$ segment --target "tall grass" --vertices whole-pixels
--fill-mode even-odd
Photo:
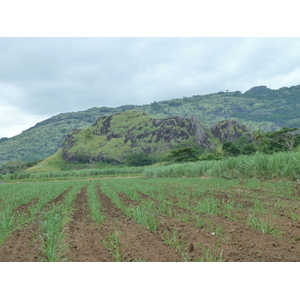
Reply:
[[[220,161],[204,161],[193,163],[176,164],[167,166],[152,166],[145,168],[142,175],[146,178],[181,177],[187,177],[208,176],[221,177],[231,179],[244,177],[245,178],[270,179],[279,179],[300,180],[300,152],[282,152],[271,155],[259,153],[251,156],[243,156],[227,158]]]
[[[79,170],[61,171],[40,172],[36,173],[25,172],[8,174],[4,175],[0,175],[0,180],[9,180],[34,179],[32,180],[47,178],[63,178],[82,177],[80,178],[95,176],[123,175],[140,174],[142,173],[145,167],[112,167],[110,168],[88,169]]]

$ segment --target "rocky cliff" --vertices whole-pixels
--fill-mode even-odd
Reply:
[[[234,120],[224,120],[220,122],[219,122],[211,127],[211,131],[214,136],[219,139],[220,142],[223,143],[227,141],[235,142],[237,139],[244,135],[248,136],[248,141],[251,142],[253,141],[253,138],[249,130],[246,126],[241,124]]]
[[[101,117],[93,126],[83,130],[73,130],[63,142],[62,151],[62,155],[65,160],[71,162],[87,162],[92,163],[102,161],[113,161],[120,164],[128,154],[143,152],[150,154],[157,153],[162,153],[184,142],[196,143],[203,148],[213,148],[215,145],[215,138],[218,138],[222,143],[225,139],[233,141],[244,134],[250,135],[246,127],[234,121],[221,122],[215,125],[211,129],[204,125],[194,118],[171,117],[163,119],[156,119],[151,117],[140,111],[128,111],[114,115]]]

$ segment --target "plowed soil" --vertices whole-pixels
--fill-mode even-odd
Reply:
[[[21,229],[14,231],[4,243],[4,244],[0,246],[0,262],[36,262],[44,260],[43,255],[41,249],[41,240],[39,239],[40,231],[39,225],[40,221],[38,219],[28,224]],[[38,199],[34,199],[33,201],[27,204],[21,206],[15,210],[19,213],[27,214],[30,207],[36,203]],[[52,204],[57,204],[63,200],[65,195],[71,189],[69,188],[57,197],[47,204],[48,208]]]
[[[247,209],[253,207],[250,193],[265,194],[266,190],[219,190],[213,197],[228,201],[239,195],[239,200],[243,203],[245,210],[239,211],[237,220],[219,215],[212,215],[200,213],[177,206],[175,199],[171,205],[175,214],[171,216],[161,215],[157,216],[158,228],[154,232],[134,221],[132,217],[127,216],[101,189],[101,183],[97,186],[98,197],[102,213],[107,217],[102,224],[95,223],[90,216],[90,209],[88,202],[87,187],[83,188],[74,201],[73,212],[70,220],[64,227],[65,241],[65,250],[61,260],[67,262],[112,262],[116,261],[129,262],[159,262],[204,261],[253,262],[265,261],[270,262],[300,262],[300,225],[298,221],[292,220],[289,213],[295,205],[299,205],[295,197],[279,199],[287,205],[279,207],[275,215],[269,214],[270,220],[275,222],[281,233],[276,235],[268,234],[248,226],[246,220],[249,216]],[[40,222],[38,218],[22,228],[12,232],[8,239],[0,246],[0,262],[35,262],[44,260],[39,237],[40,231]],[[139,204],[120,192],[119,197],[126,206],[135,206]],[[116,249],[109,247],[107,241],[114,235],[120,241]],[[27,215],[30,203],[18,208],[18,213]],[[51,202],[56,204],[64,200],[65,192]],[[154,199],[147,195],[140,192],[141,200]],[[266,207],[270,205],[268,201],[268,195],[264,195],[263,202]],[[195,217],[203,220],[203,225],[195,225]],[[31,206],[38,200],[34,199]],[[172,197],[168,200],[172,202]]]

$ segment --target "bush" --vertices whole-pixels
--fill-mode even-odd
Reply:
[[[256,151],[256,147],[252,144],[247,144],[249,145],[244,145],[241,149],[241,154],[246,155],[250,155],[255,153]]]
[[[142,153],[128,155],[124,160],[126,165],[131,166],[140,166],[151,165],[152,163],[152,161],[148,154],[141,152]]]
[[[240,154],[240,150],[237,148],[235,144],[234,145],[231,141],[227,141],[223,144],[222,148],[225,153],[229,156],[238,156]]]
[[[198,160],[197,150],[193,148],[189,147],[185,147],[187,148],[176,149],[178,150],[172,150],[170,157],[174,159],[175,162],[193,162]]]
[[[234,144],[235,144],[237,148],[241,149],[245,146],[249,144],[249,141],[248,136],[244,135],[241,136],[241,137],[236,140]]]

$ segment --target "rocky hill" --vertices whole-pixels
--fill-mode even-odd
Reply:
[[[244,93],[238,91],[232,92],[222,92],[206,95],[195,95],[191,97],[186,97],[162,101],[140,106],[134,105],[126,105],[115,108],[102,107],[98,108],[94,108],[84,111],[60,114],[37,124],[33,127],[26,130],[19,135],[12,138],[0,138],[0,166],[7,162],[23,160],[28,162],[46,158],[55,153],[60,147],[67,134],[74,129],[82,129],[91,126],[99,117],[111,115],[134,109],[143,112],[156,118],[163,119],[174,116],[178,116],[182,118],[194,118],[207,126],[211,126],[223,120],[234,120],[241,124],[247,126],[250,130],[273,131],[283,127],[300,127],[300,117],[298,112],[300,107],[300,85],[285,87],[275,90],[270,89],[265,86],[254,87]]]
[[[123,162],[127,155],[142,152],[149,154],[164,153],[170,149],[184,142],[196,143],[203,148],[211,149],[217,146],[218,141],[229,140],[234,141],[241,136],[245,135],[249,136],[249,140],[252,138],[250,132],[245,126],[233,121],[224,121],[214,125],[212,130],[194,118],[171,117],[163,119],[156,119],[141,112],[132,110],[111,116],[106,116],[102,117],[91,127],[85,129],[72,131],[63,142],[62,151],[62,155],[63,159],[69,162],[94,163],[102,161],[107,161],[119,163]]]

